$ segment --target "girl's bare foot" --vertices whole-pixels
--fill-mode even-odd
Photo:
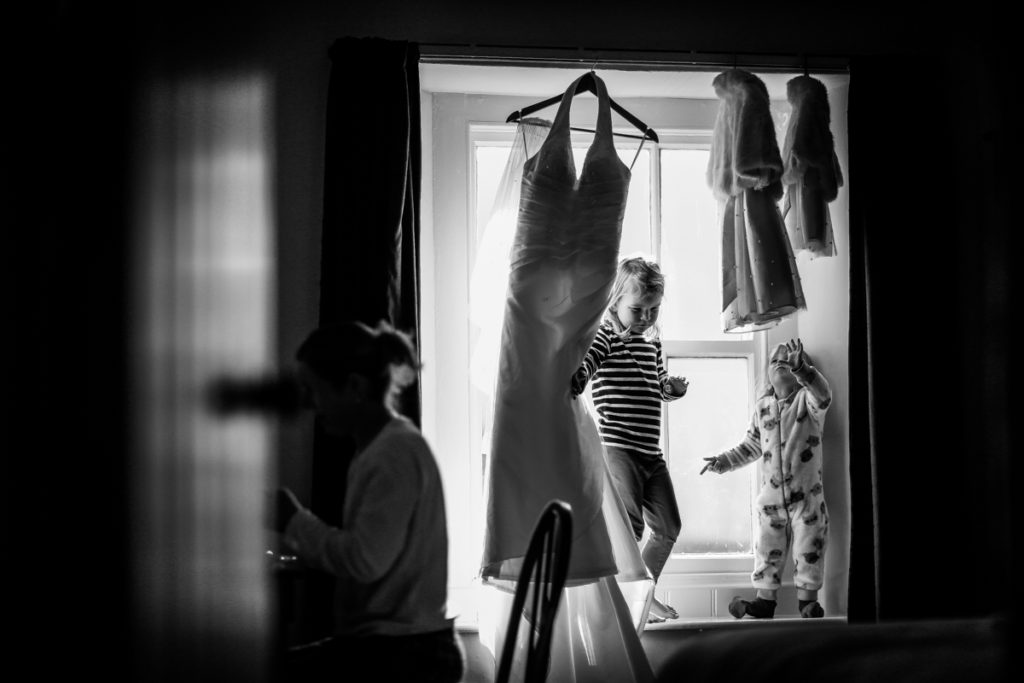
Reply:
[[[656,618],[656,623],[669,619],[675,619],[679,616],[677,611],[672,607],[661,602],[657,598],[653,598],[649,612],[649,621],[653,621],[650,617]]]

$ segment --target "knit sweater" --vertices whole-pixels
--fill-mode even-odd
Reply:
[[[335,632],[340,635],[407,635],[439,631],[452,625],[446,617],[447,583],[447,533],[443,489],[436,461],[423,437],[407,418],[396,417],[355,457],[348,472],[342,527],[330,527],[307,509],[298,510],[287,526],[285,540],[306,563],[336,576],[335,594]]]

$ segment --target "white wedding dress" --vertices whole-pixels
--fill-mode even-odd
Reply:
[[[573,512],[573,538],[568,581],[555,623],[549,680],[564,683],[653,681],[653,674],[639,640],[653,593],[653,585],[609,476],[596,425],[583,400],[570,396],[570,380],[591,343],[601,319],[616,272],[620,235],[630,175],[613,146],[608,96],[602,81],[595,76],[599,105],[596,133],[578,178],[573,161],[569,128],[569,110],[577,82],[571,83],[539,151],[522,165],[514,234],[508,254],[508,281],[498,351],[482,337],[474,372],[485,374],[489,359],[497,358],[488,482],[487,521],[481,572],[490,609],[481,609],[481,640],[500,653],[514,586],[536,519],[552,498],[568,502]],[[527,134],[516,131],[524,147],[510,156],[510,164],[529,155]],[[502,239],[485,235],[483,243],[502,244]],[[519,178],[516,167],[504,179]],[[524,619],[519,633],[530,626]]]

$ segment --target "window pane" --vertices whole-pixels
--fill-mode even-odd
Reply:
[[[640,252],[650,257],[654,255],[651,226],[650,175],[650,156],[647,149],[642,149],[633,166],[622,227],[620,246],[620,254],[622,257]],[[618,149],[619,156],[628,167],[637,153],[635,149]]]
[[[717,203],[706,183],[705,174],[710,152],[705,149],[662,149],[660,153],[661,165],[661,264],[666,277],[666,292],[660,320],[665,338],[681,340],[728,340],[751,339],[751,334],[725,334],[721,327],[721,277],[720,232],[717,215]]]
[[[493,206],[495,196],[511,151],[511,146],[479,146],[475,148],[476,164],[476,230],[478,235],[485,227]]]
[[[705,463],[704,459],[740,443],[748,426],[748,362],[746,358],[671,358],[667,361],[669,374],[686,377],[691,384],[687,396],[669,404],[665,433],[668,439],[667,458],[682,520],[682,531],[673,550],[677,553],[750,553],[752,534],[752,496],[756,473],[756,463],[727,474],[699,473]]]

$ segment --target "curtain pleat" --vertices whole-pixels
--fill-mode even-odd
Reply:
[[[327,102],[323,221],[322,225],[319,323],[324,324],[345,320],[358,320],[374,326],[381,319],[412,335],[419,349],[419,260],[421,143],[419,102],[418,47],[415,43],[374,38],[341,37],[329,49],[331,67]],[[315,428],[312,473],[311,509],[327,522],[340,525],[345,476],[352,456],[352,446],[327,435],[318,423]],[[322,582],[309,582],[310,603],[322,630],[329,628],[332,583],[327,576]],[[404,392],[399,409],[416,424],[420,424],[420,390],[418,381]]]
[[[848,337],[850,458],[851,540],[848,592],[848,621],[871,624],[878,620],[878,554],[876,544],[877,510],[875,504],[874,478],[875,468],[871,413],[872,408],[869,330],[869,286],[867,269],[868,243],[865,232],[866,210],[855,189],[851,189],[850,214],[850,316]],[[858,85],[851,74],[849,117],[849,173],[852,178],[860,171],[860,157],[857,152],[861,122],[858,95]],[[870,191],[870,180],[865,178],[864,190]]]

